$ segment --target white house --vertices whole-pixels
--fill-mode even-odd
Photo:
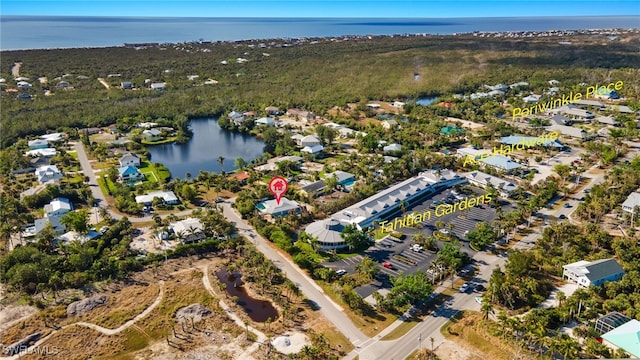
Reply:
[[[293,200],[290,200],[285,197],[281,197],[279,205],[275,199],[265,201],[258,204],[257,207],[261,214],[273,218],[280,216],[284,216],[291,213],[295,213],[299,214],[301,210],[299,203]]]
[[[302,149],[301,148],[301,153],[307,153],[311,155],[315,155],[321,153],[324,149],[325,148],[321,145],[317,145],[313,146],[307,146]]]
[[[47,165],[36,168],[35,175],[37,178],[38,182],[43,183],[54,180],[58,180],[63,178],[63,174],[59,171],[56,165]]]
[[[303,147],[311,147],[316,146],[321,144],[319,139],[316,136],[312,135],[308,135],[300,139],[300,146]]]
[[[156,197],[162,200],[166,204],[171,205],[175,205],[179,203],[179,201],[177,197],[173,191],[154,191],[148,193],[144,195],[136,196],[135,199],[136,203],[147,205],[151,205],[153,201]]]
[[[29,83],[25,81],[20,81],[18,82],[17,83],[17,87],[23,89],[28,89],[32,87],[33,86]]]
[[[588,287],[591,285],[597,286],[609,281],[613,281],[621,279],[625,272],[615,259],[611,258],[612,259],[602,259],[591,262],[583,260],[563,266],[563,277],[571,281],[576,283],[581,287]]]
[[[383,152],[385,153],[396,152],[401,151],[402,148],[400,144],[394,143],[383,147]]]
[[[244,114],[234,111],[233,111],[228,114],[229,121],[230,119],[234,124],[239,125],[240,125],[244,122],[246,118]]]
[[[517,185],[513,183],[480,171],[474,171],[469,173],[465,176],[470,184],[476,185],[480,187],[485,188],[490,184],[499,192],[500,196],[504,198],[508,198],[513,191],[517,189]]]
[[[393,107],[399,108],[403,108],[406,104],[406,103],[398,101],[394,101],[392,104]]]
[[[623,211],[632,214],[634,210],[634,208],[638,207],[638,210],[636,210],[636,215],[640,215],[640,193],[636,192],[632,192],[623,203],[622,206]]]
[[[73,207],[69,199],[65,198],[55,198],[48,204],[44,205],[44,211],[45,217],[51,217],[60,216],[69,212],[73,210]]]
[[[48,140],[42,139],[34,139],[36,140],[32,140],[28,141],[28,145],[29,149],[41,149],[48,148]]]
[[[199,219],[195,218],[188,218],[172,224],[171,228],[176,235],[184,243],[197,242],[202,240],[207,237],[203,231],[203,225]]]
[[[161,137],[162,132],[160,130],[156,129],[149,129],[143,131],[142,136],[148,141],[156,141],[160,139]]]
[[[138,167],[141,165],[141,161],[139,156],[137,154],[133,153],[126,153],[119,159],[120,167],[131,166]]]
[[[166,83],[162,82],[158,82],[154,83],[150,83],[152,84],[150,86],[152,90],[159,91],[165,90],[166,86]]]
[[[275,121],[273,118],[269,117],[265,117],[255,120],[255,125],[260,125],[275,126]]]

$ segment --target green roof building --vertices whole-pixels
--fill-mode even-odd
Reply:
[[[458,127],[454,126],[446,126],[442,128],[441,127],[440,133],[446,135],[451,135],[460,134],[464,133],[464,130]]]

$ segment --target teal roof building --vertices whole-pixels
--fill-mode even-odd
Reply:
[[[601,337],[607,342],[618,348],[622,349],[634,357],[640,358],[640,321],[634,319],[606,333]]]

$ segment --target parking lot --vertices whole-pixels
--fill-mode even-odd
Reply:
[[[472,256],[476,253],[471,249],[465,233],[474,229],[477,223],[482,222],[492,224],[497,216],[495,210],[489,205],[483,204],[464,211],[457,211],[453,213],[437,217],[433,208],[435,201],[443,202],[451,193],[451,188],[436,195],[411,209],[407,213],[414,211],[417,213],[429,210],[433,213],[430,219],[422,223],[421,227],[410,227],[395,229],[405,235],[402,240],[388,236],[381,240],[361,254],[342,260],[326,263],[324,265],[335,270],[344,269],[348,273],[355,273],[355,268],[361,261],[364,255],[379,263],[387,262],[391,265],[391,269],[381,266],[379,274],[373,283],[356,288],[356,292],[365,298],[378,289],[391,287],[390,276],[396,276],[401,272],[405,274],[411,274],[419,270],[425,271],[436,257],[435,253],[423,250],[418,252],[412,249],[412,236],[420,232],[427,236],[431,236],[437,229],[435,225],[436,221],[442,221],[453,237],[457,238],[462,246],[461,250]],[[501,205],[504,212],[514,210],[515,206],[505,200],[501,200]],[[475,197],[485,194],[482,190],[472,187],[473,194],[463,195],[467,197]],[[439,241],[437,246],[442,247],[443,241]],[[450,227],[450,223],[454,224],[452,230]]]

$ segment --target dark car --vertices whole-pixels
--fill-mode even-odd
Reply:
[[[487,289],[481,284],[479,284],[475,286],[474,291],[479,292],[485,291]]]
[[[567,218],[566,215],[562,214],[557,218],[562,219],[566,219]]]
[[[224,199],[220,197],[218,197],[215,199],[215,203],[220,203],[224,202]]]

